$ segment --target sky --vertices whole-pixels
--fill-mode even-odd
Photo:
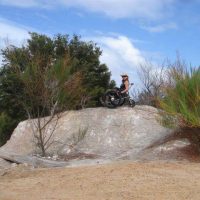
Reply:
[[[120,73],[129,73],[130,81],[139,84],[139,80],[137,76],[137,71],[139,66],[147,61],[152,63],[158,68],[165,59],[174,60],[178,52],[185,61],[193,66],[200,66],[200,60],[199,52],[200,48],[200,0],[0,0],[0,49],[5,48],[6,45],[11,44],[18,46],[23,45],[29,36],[28,32],[38,32],[52,37],[59,33],[72,35],[74,34],[81,35],[83,41],[94,41],[100,47],[103,52],[100,59],[102,63],[106,63],[112,74],[112,78],[120,83]],[[2,65],[2,57],[0,57],[0,65]]]

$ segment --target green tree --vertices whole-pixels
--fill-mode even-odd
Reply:
[[[6,122],[3,133],[7,136],[3,138],[9,138],[10,134],[20,120],[27,118],[27,102],[31,102],[30,107],[34,108],[39,106],[41,110],[45,110],[42,104],[36,98],[30,99],[30,95],[27,95],[27,83],[36,83],[41,74],[45,74],[49,76],[54,70],[54,76],[57,70],[57,79],[53,82],[52,81],[52,76],[49,83],[67,82],[66,87],[61,88],[63,92],[59,92],[59,97],[65,103],[66,107],[59,108],[59,112],[63,109],[71,109],[89,106],[97,106],[99,96],[109,88],[115,85],[114,81],[110,81],[110,76],[111,74],[105,64],[100,64],[99,58],[102,52],[100,50],[93,42],[87,42],[81,41],[81,38],[75,35],[71,38],[67,35],[63,35],[59,34],[52,38],[42,34],[30,33],[30,39],[27,40],[27,44],[21,47],[9,46],[2,50],[2,54],[4,59],[3,66],[0,70],[0,108],[1,116],[0,120],[12,121],[10,127]],[[67,66],[67,60],[70,60],[69,72],[66,73],[66,69],[58,66]],[[40,83],[47,84],[46,80]],[[42,116],[47,114],[41,114]],[[33,114],[32,117],[36,117]],[[25,77],[27,78],[25,82]]]
[[[70,73],[70,60],[66,54],[65,59],[58,60],[53,64],[49,63],[44,70],[40,65],[35,65],[35,63],[30,63],[26,68],[23,73],[19,73],[18,75],[24,86],[24,97],[22,100],[23,105],[30,120],[31,119],[36,118],[30,121],[32,126],[32,128],[35,144],[42,156],[46,156],[47,151],[50,146],[55,142],[53,138],[54,132],[56,130],[59,119],[62,114],[59,112],[69,108],[68,107],[69,105],[65,102],[69,102],[68,95],[73,96],[74,90],[76,90],[76,82],[79,81],[79,73],[71,75]],[[68,86],[73,83],[73,88]]]
[[[105,64],[101,64],[99,59],[102,53],[102,52],[99,47],[91,41],[92,42],[87,42],[81,41],[81,38],[75,35],[74,35],[72,39],[69,41],[69,49],[70,55],[72,59],[72,73],[78,71],[82,71],[83,75],[83,80],[82,85],[84,89],[81,101],[85,99],[86,99],[87,105],[85,106],[98,106],[99,104],[99,97],[109,88],[111,88],[115,86],[115,82],[110,80],[111,74],[108,69],[108,68]]]
[[[78,72],[82,72],[83,78],[80,86],[80,90],[82,93],[82,98],[79,94],[80,100],[75,99],[76,104],[80,104],[83,99],[87,99],[85,106],[95,106],[99,105],[98,97],[109,88],[114,86],[113,81],[111,82],[110,78],[111,74],[108,69],[106,65],[100,63],[99,59],[102,53],[100,49],[97,45],[92,42],[81,41],[81,39],[79,36],[75,35],[70,39],[68,35],[64,35],[58,34],[53,39],[45,35],[34,33],[30,33],[31,38],[27,40],[27,45],[20,48],[17,48],[13,46],[5,49],[2,52],[4,59],[4,69],[9,71],[11,67],[23,71],[30,62],[34,63],[39,66],[45,70],[46,68],[65,56],[66,54],[71,56],[70,58],[72,65],[70,73],[72,74]]]
[[[23,96],[23,84],[15,74],[11,72],[11,69],[5,68],[1,68],[0,71],[0,145],[2,145],[9,139],[12,132],[19,122],[20,121],[24,120],[26,117],[26,113],[20,100]]]

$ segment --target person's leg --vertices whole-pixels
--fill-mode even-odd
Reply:
[[[123,93],[123,97],[125,100],[124,105],[128,105],[129,103],[129,97],[128,93]]]

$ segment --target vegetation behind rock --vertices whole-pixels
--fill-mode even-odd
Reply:
[[[43,117],[49,115],[53,108],[53,104],[57,106],[57,111],[62,111],[68,109],[77,109],[90,106],[99,106],[98,97],[109,88],[114,86],[115,82],[110,80],[111,73],[109,71],[106,65],[100,63],[99,58],[102,52],[93,42],[85,42],[75,35],[71,38],[67,35],[57,35],[53,38],[43,35],[35,33],[30,33],[30,39],[28,39],[26,44],[20,47],[10,45],[1,51],[4,59],[3,66],[0,70],[0,128],[0,144],[3,144],[10,136],[13,130],[20,121],[31,117]]]

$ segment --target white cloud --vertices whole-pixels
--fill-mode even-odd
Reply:
[[[167,30],[171,30],[174,29],[174,30],[178,29],[178,27],[176,23],[172,22],[168,23],[155,26],[141,26],[141,28],[150,32],[158,33],[159,32],[163,32]]]
[[[145,59],[142,54],[141,50],[138,49],[128,37],[124,36],[105,36],[102,35],[94,37],[86,38],[87,41],[90,40],[97,42],[98,46],[100,46],[103,51],[103,53],[100,59],[102,63],[106,63],[112,73],[112,78],[117,81],[118,85],[119,84],[121,80],[120,75],[121,73],[125,72],[129,74],[132,79],[134,79],[134,83],[136,81],[137,71],[137,67],[145,62]]]
[[[169,11],[168,8],[174,4],[177,0],[122,0],[67,0],[31,0],[27,1],[25,0],[0,0],[0,4],[7,5],[23,7],[34,7],[36,6],[45,8],[50,7],[54,8],[56,7],[63,6],[63,5],[69,8],[72,7],[78,8],[82,8],[85,10],[89,11],[102,13],[110,17],[115,18],[134,18],[157,19],[162,17]]]
[[[64,4],[60,1],[62,0],[0,0],[0,5],[12,6],[16,7],[25,8],[30,8],[35,7],[48,9],[50,8],[54,8],[61,5],[61,4],[63,5]]]
[[[29,37],[28,32],[30,29],[26,27],[23,27],[17,24],[15,24],[7,20],[3,19],[0,18],[0,49],[5,48],[5,46],[11,44],[17,46],[18,46],[24,43],[25,40]],[[0,67],[2,64],[2,57],[0,54]]]
[[[0,19],[0,37],[1,39],[5,39],[9,38],[8,39],[15,42],[15,44],[19,44],[19,42],[20,42],[28,37],[28,31],[31,31],[27,29],[29,28],[23,27],[21,27],[17,24],[13,24],[12,22]]]
[[[140,63],[144,62],[144,58],[142,56],[140,51],[134,45],[129,38],[128,38],[124,36],[119,36],[117,37],[102,37],[101,39],[101,43],[113,51],[118,55],[119,55],[124,62],[130,66],[134,68]]]
[[[159,18],[163,15],[165,10],[167,10],[167,6],[170,6],[176,0],[122,0],[101,0],[97,1],[89,0],[79,0],[75,1],[71,0],[62,0],[66,5],[79,6],[83,7],[88,10],[96,12],[100,12],[110,17],[119,18],[132,18],[130,17],[137,18],[146,18],[155,19]]]
[[[29,7],[38,6],[38,2],[35,0],[0,0],[0,4],[5,5],[15,6],[20,7],[26,7],[24,8]]]

